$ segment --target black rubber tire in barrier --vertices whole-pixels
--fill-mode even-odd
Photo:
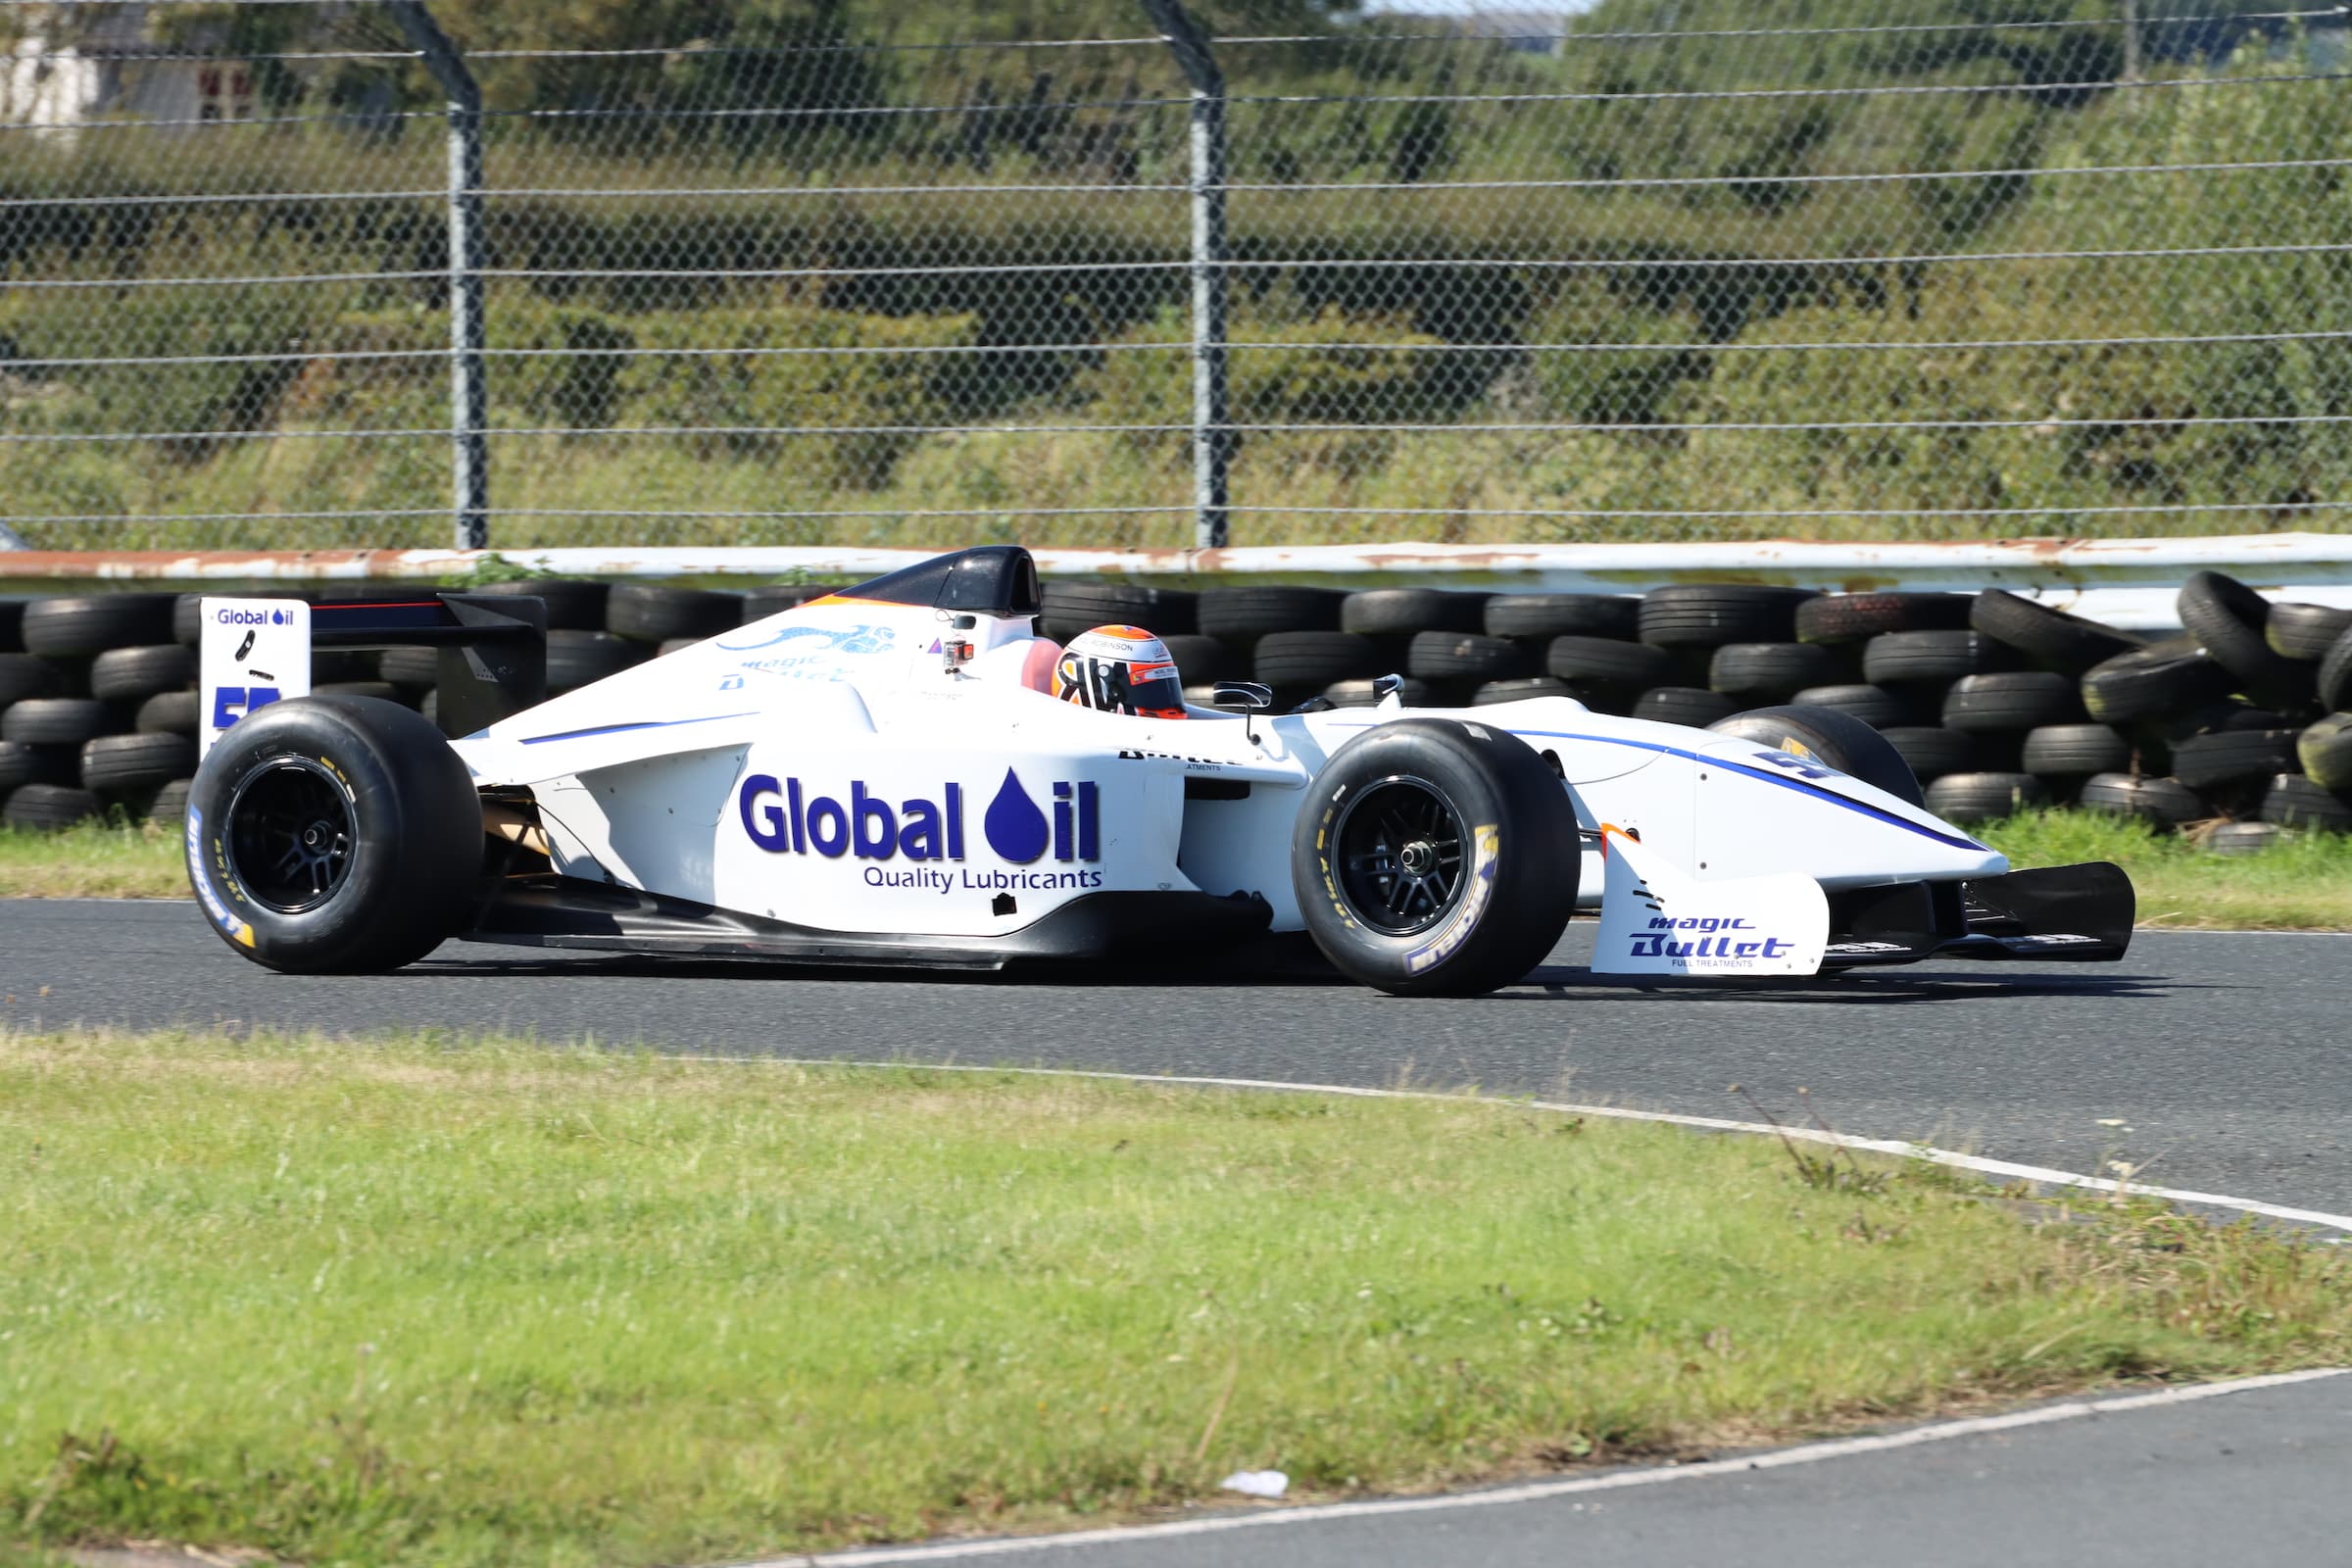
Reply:
[[[1236,669],[1249,667],[1237,660],[1227,645],[1216,639],[1196,633],[1164,634],[1162,641],[1176,664],[1185,683],[1209,683],[1232,676]]]
[[[1888,685],[1921,682],[1949,682],[1968,675],[2019,669],[2024,658],[2007,646],[1972,629],[1885,633],[1872,639],[1864,648],[1863,677],[1874,684]]]
[[[1369,636],[1407,636],[1424,631],[1480,632],[1484,631],[1484,610],[1490,595],[1480,592],[1423,588],[1371,589],[1348,594],[1341,606],[1341,627],[1347,631]]]
[[[1645,691],[1634,706],[1631,716],[1649,721],[1702,729],[1739,711],[1740,706],[1735,700],[1703,688],[1665,685]]]
[[[22,786],[8,796],[5,809],[0,811],[0,820],[17,829],[47,832],[60,830],[100,815],[104,807],[89,791],[74,786],[34,783]]]
[[[67,681],[56,665],[36,656],[0,653],[0,710],[28,699],[63,696]]]
[[[547,612],[548,630],[606,630],[612,583],[589,579],[533,578],[513,580],[485,585],[466,592],[505,597],[540,598]]]
[[[1472,694],[1471,706],[1485,706],[1548,697],[1575,698],[1576,693],[1568,683],[1549,675],[1499,680],[1484,683]]]
[[[2296,603],[2276,603],[2271,606],[2264,636],[2272,651],[2284,658],[2309,662],[2321,662],[2339,639],[2352,630],[2352,610]]]
[[[1846,713],[1882,731],[1894,726],[1912,724],[1936,715],[1922,712],[1922,705],[1912,701],[1907,694],[1865,683],[1845,683],[1811,687],[1797,691],[1790,699],[1792,705],[1832,709]]]
[[[2352,632],[2348,632],[2338,639],[2320,663],[2317,678],[2317,694],[2322,707],[2330,711],[2352,710]]]
[[[192,737],[166,733],[151,733],[100,737],[85,744],[80,755],[80,779],[84,787],[104,799],[123,799],[154,791],[174,779],[191,777],[197,765],[197,745]]]
[[[741,591],[742,606],[739,612],[743,624],[750,624],[839,591],[839,584],[769,584],[752,587]]]
[[[1252,661],[1253,678],[1278,690],[1306,687],[1321,688],[1338,681],[1370,678],[1384,672],[1382,649],[1369,638],[1347,632],[1322,630],[1267,633],[1256,645]]]
[[[2090,717],[2113,724],[2191,710],[2226,699],[2237,684],[2233,676],[2188,638],[2172,638],[2105,661],[2082,676],[2082,692]]]
[[[1407,662],[1409,673],[1428,680],[1466,679],[1480,682],[1522,677],[1534,672],[1536,660],[1522,644],[1482,634],[1430,631],[1414,634],[1409,647]]]
[[[202,593],[183,593],[175,597],[172,619],[172,639],[184,646],[195,647],[201,639],[201,607]]]
[[[439,649],[431,647],[394,647],[382,651],[379,657],[378,671],[381,678],[399,687],[420,690],[432,688],[438,684]]]
[[[2270,776],[2296,768],[2295,744],[2298,732],[2290,729],[2225,731],[2193,736],[2175,744],[2172,753],[2172,774],[2191,788],[2208,795],[2222,786]]]
[[[1721,693],[1754,700],[1785,699],[1803,688],[1842,682],[1853,674],[1852,661],[1840,650],[1811,643],[1730,643],[1715,649],[1710,662],[1708,685]]]
[[[2300,773],[2282,773],[2273,777],[2259,809],[2262,821],[2338,834],[2352,831],[2352,799],[2325,787]]]
[[[1292,877],[1307,931],[1320,950],[1344,974],[1396,995],[1477,995],[1519,980],[1546,956],[1564,929],[1575,902],[1582,851],[1571,798],[1549,766],[1518,738],[1483,725],[1425,718],[1399,720],[1368,730],[1338,749],[1306,791],[1292,838]]]
[[[2183,583],[2177,597],[2178,613],[2188,636],[2236,679],[2235,688],[2269,705],[2291,707],[2310,702],[2315,688],[2314,670],[2306,663],[2285,658],[2271,649],[2265,634],[2271,606],[2259,593],[2224,573],[2199,569]]]
[[[610,632],[593,630],[549,630],[546,646],[546,684],[550,695],[574,690],[627,669],[649,658],[645,645]]]
[[[743,605],[740,596],[717,590],[689,589],[643,583],[617,583],[609,590],[604,629],[642,643],[657,644],[677,637],[708,638],[740,625]]]
[[[1198,596],[1190,592],[1102,579],[1050,579],[1041,585],[1041,625],[1046,635],[1061,642],[1097,627],[1108,625],[1136,625],[1159,635],[1195,632],[1198,622]]]
[[[1784,706],[1746,710],[1706,726],[1712,732],[1738,736],[1769,749],[1788,751],[1818,759],[1831,767],[1916,806],[1924,799],[1919,782],[1900,751],[1880,732],[1849,714],[1829,709]]]
[[[149,820],[171,827],[177,827],[184,822],[187,803],[193,780],[184,778],[167,782],[148,804],[146,813]]]
[[[2282,827],[2271,821],[2233,821],[2217,824],[2200,842],[2199,848],[2218,856],[2234,857],[2256,855],[2278,844],[2285,842],[2292,836]]]
[[[1947,690],[1940,714],[1944,728],[1991,733],[2022,732],[2047,725],[2072,724],[2085,716],[2077,680],[2052,671],[2015,671],[1962,677]]]
[[[22,618],[21,635],[25,651],[46,657],[88,659],[114,648],[156,645],[172,640],[172,613],[178,595],[160,593],[123,593],[38,599],[29,603]]]
[[[1638,691],[1671,684],[1677,665],[1671,653],[1646,645],[1580,635],[1564,635],[1554,638],[1544,651],[1544,667],[1550,675],[1577,687],[1608,687]]]
[[[2352,791],[2352,713],[2339,712],[2325,717],[2302,731],[2297,741],[2297,756],[2302,771],[2324,787],[2339,791]]]
[[[2020,653],[2039,666],[2077,677],[2100,662],[2144,645],[2146,639],[2095,621],[2050,609],[2021,596],[1997,589],[1978,594],[1971,604],[1968,625]]]
[[[1947,774],[1926,787],[1924,807],[1930,811],[1954,823],[1966,825],[2000,819],[2050,803],[2050,793],[2042,781],[2028,773],[2004,772],[1980,772]]]
[[[100,700],[136,703],[159,693],[191,689],[197,678],[196,651],[173,642],[155,646],[119,648],[98,655],[91,664],[89,674],[89,695]]]
[[[200,694],[194,691],[161,692],[140,705],[134,716],[133,727],[136,732],[194,736],[198,732],[201,717]]]
[[[324,685],[379,681],[379,656],[373,651],[350,650],[319,650],[313,652],[310,674],[312,688],[315,692]]]
[[[2150,727],[2170,745],[2193,736],[2228,731],[2261,730],[2296,727],[2293,720],[2275,710],[2232,699],[2228,699],[2163,717]]]
[[[337,680],[324,682],[314,682],[310,695],[324,697],[328,696],[359,697],[408,705],[402,701],[401,689],[392,683],[379,680]]]
[[[1376,706],[1380,699],[1374,689],[1375,683],[1371,678],[1334,682],[1321,693],[1338,708],[1366,708]],[[1397,693],[1400,707],[1419,708],[1431,706],[1431,691],[1427,683],[1410,677],[1401,677]]]
[[[1715,648],[1731,643],[1794,641],[1794,616],[1799,606],[1819,596],[1809,590],[1736,584],[1670,585],[1651,591],[1642,598],[1639,614],[1639,635],[1642,642],[1663,647]]]
[[[122,711],[112,705],[85,698],[52,698],[21,700],[0,713],[0,737],[29,745],[79,745],[101,735],[119,733],[128,728]]]
[[[1970,623],[1971,595],[1951,593],[1914,592],[1866,592],[1819,596],[1799,606],[1795,617],[1795,638],[1801,642],[1830,645],[1860,643],[1883,633],[1900,631],[1966,629]]]
[[[1261,637],[1276,631],[1338,630],[1341,607],[1346,595],[1339,590],[1294,586],[1262,586],[1206,589],[1198,598],[1197,630],[1248,650]]]
[[[1484,631],[1493,636],[1541,641],[1559,636],[1585,636],[1630,641],[1638,639],[1642,600],[1633,596],[1574,594],[1494,595],[1484,606]]]
[[[70,747],[30,746],[11,741],[0,741],[0,796],[28,784],[74,785],[78,775],[78,753]]]
[[[1984,738],[1932,726],[1888,726],[1881,732],[1922,783],[1952,774],[1986,770],[1994,760]]]
[[[241,719],[216,743],[196,774],[188,810],[201,836],[190,844],[190,880],[217,935],[242,955],[270,967],[298,973],[371,972],[397,968],[430,952],[462,924],[483,856],[482,808],[466,768],[426,719],[395,705],[354,698],[312,698],[283,701]]]
[[[2169,829],[2213,815],[2211,807],[2188,786],[2172,777],[2145,777],[2119,772],[2096,775],[2085,781],[2075,799],[2080,808],[2136,818],[2157,827]]]
[[[23,648],[21,627],[24,610],[29,601],[22,597],[0,597],[0,654],[21,652]]]
[[[2102,773],[2130,771],[2133,748],[2129,738],[2111,727],[2093,723],[2061,723],[2034,728],[2025,736],[2022,753],[2022,770],[2045,778],[2081,778]]]

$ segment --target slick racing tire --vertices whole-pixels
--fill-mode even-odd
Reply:
[[[1750,710],[1706,726],[1710,731],[1736,736],[1768,748],[1810,758],[1912,805],[1922,805],[1923,795],[1918,778],[1897,747],[1866,722],[1838,710],[1802,706],[1783,706]]]
[[[272,969],[298,973],[377,972],[394,969],[424,956],[459,928],[483,858],[480,802],[466,767],[427,719],[394,704],[362,697],[313,697],[273,704],[236,722],[207,754],[190,788],[186,824],[190,882],[210,925],[240,955]]]
[[[1518,738],[1482,724],[1417,717],[1377,726],[1341,747],[1309,787],[1293,833],[1292,875],[1307,931],[1327,958],[1353,979],[1393,995],[1474,995],[1515,982],[1544,958],[1564,928],[1575,903],[1582,848],[1570,796],[1546,763]]]

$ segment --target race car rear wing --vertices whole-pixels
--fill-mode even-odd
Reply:
[[[378,602],[314,604],[290,598],[204,598],[201,608],[200,662],[202,718],[200,747],[207,750],[238,717],[270,703],[311,694],[314,650],[367,650],[425,646],[438,648],[436,719],[444,734],[463,737],[546,700],[546,608],[537,598],[437,592],[385,598]]]

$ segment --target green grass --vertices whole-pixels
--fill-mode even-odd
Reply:
[[[2017,868],[2098,860],[2112,860],[2129,872],[2137,893],[2138,922],[2144,927],[2226,929],[2352,929],[2352,836],[2303,834],[2252,856],[2224,858],[2202,850],[2191,837],[2157,834],[2141,824],[2085,812],[2059,810],[2030,813],[1976,829],[1979,836],[2008,856]]]
[[[93,821],[53,833],[36,833],[0,824],[0,897],[24,898],[109,897],[125,898],[189,898],[181,835],[156,824],[128,825]]]
[[[2251,857],[2222,858],[2204,852],[2188,839],[2157,835],[2136,824],[2081,812],[2053,811],[2029,814],[1977,830],[2020,868],[2102,859],[2121,863],[2135,883],[2142,925],[2184,928],[2352,930],[2352,837],[2304,835]],[[179,838],[166,829],[87,826],[49,836],[0,830],[0,897],[104,897],[181,898],[187,895]]]
[[[40,1547],[144,1538],[257,1548],[314,1564],[672,1564],[967,1529],[1048,1527],[1140,1513],[1204,1496],[1234,1467],[1280,1467],[1306,1495],[1419,1488],[1583,1460],[1677,1453],[2128,1380],[2202,1378],[2337,1361],[2352,1343],[2352,1278],[2335,1251],[2128,1205],[2029,1205],[2041,1225],[1927,1166],[1795,1165],[1780,1147],[1463,1100],[1371,1102],[1033,1077],[681,1061],[502,1043],[0,1033],[0,1160],[11,1264],[0,1276],[0,1540]]]

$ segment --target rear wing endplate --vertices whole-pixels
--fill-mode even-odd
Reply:
[[[368,650],[423,646],[438,648],[436,717],[443,734],[466,736],[546,700],[546,608],[538,598],[442,593],[373,602],[317,604],[296,599],[206,597],[202,602],[199,647],[201,683],[200,747],[206,750],[240,716],[271,703],[312,693],[312,655],[315,650]]]

